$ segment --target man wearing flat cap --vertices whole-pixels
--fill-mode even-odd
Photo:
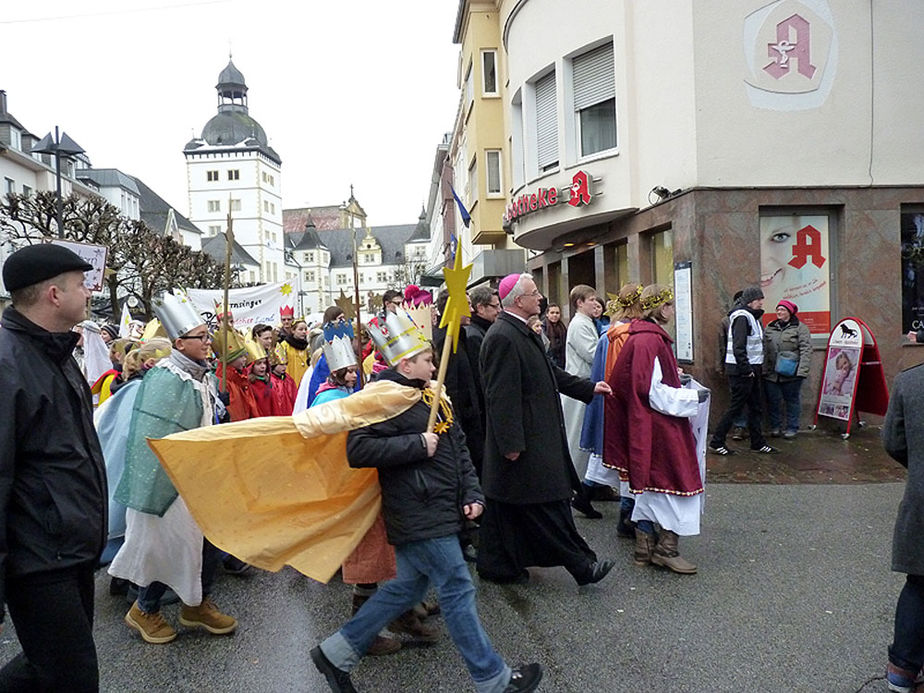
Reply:
[[[79,336],[70,329],[85,317],[89,292],[84,285],[84,273],[92,267],[69,249],[48,243],[23,248],[10,255],[2,267],[2,278],[13,302],[3,313],[0,337],[0,513],[0,604],[6,603],[23,651],[0,669],[0,690],[39,690],[98,691],[98,663],[92,632],[94,600],[94,570],[106,541],[108,496],[104,461],[93,422],[90,390],[71,354]]]

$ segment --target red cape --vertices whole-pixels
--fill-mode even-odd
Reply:
[[[627,340],[608,379],[615,395],[605,399],[604,464],[628,473],[630,488],[633,493],[648,491],[681,495],[694,495],[703,492],[692,430],[688,419],[663,414],[653,409],[648,400],[654,359],[659,358],[663,384],[672,387],[681,388],[675,357],[671,349],[672,340],[661,327],[647,320],[632,321]]]

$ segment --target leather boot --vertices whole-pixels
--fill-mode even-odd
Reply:
[[[394,638],[377,635],[367,651],[366,654],[373,656],[382,656],[394,653],[401,649],[402,646],[400,641]],[[352,596],[351,614],[355,615],[364,603],[368,600],[369,596],[354,594]]]
[[[387,628],[394,633],[403,633],[411,636],[414,640],[427,643],[436,643],[439,639],[439,630],[434,626],[429,625],[421,621],[411,609],[404,613],[392,622]]]
[[[643,531],[636,527],[635,532],[636,545],[633,558],[635,565],[642,566],[649,565],[652,561],[652,554],[655,542],[653,535]]]
[[[680,556],[678,550],[678,535],[671,531],[662,529],[659,533],[658,541],[651,554],[651,563],[665,567],[678,574],[693,574],[697,573],[697,567]]]
[[[632,512],[632,509],[622,509],[621,507],[617,529],[617,536],[621,538],[626,538],[630,539],[635,537],[635,524],[630,520]]]

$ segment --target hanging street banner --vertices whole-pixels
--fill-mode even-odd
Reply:
[[[257,324],[276,325],[279,321],[279,311],[282,306],[294,306],[295,292],[291,282],[279,282],[229,290],[229,308],[232,314],[235,328],[246,333]],[[224,296],[223,290],[188,289],[187,293],[211,329],[217,329],[219,322],[217,317],[222,311]]]

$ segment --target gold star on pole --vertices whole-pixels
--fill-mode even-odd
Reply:
[[[340,297],[335,299],[335,304],[343,311],[345,319],[349,321],[353,319],[355,315],[354,305],[353,300],[345,295],[345,294],[342,288],[340,291]]]
[[[454,265],[453,269],[443,268],[444,280],[449,293],[448,300],[441,319],[440,328],[447,328],[447,340],[452,336],[454,354],[456,352],[462,317],[471,316],[466,290],[467,282],[473,265],[462,266],[461,247],[457,246]]]

